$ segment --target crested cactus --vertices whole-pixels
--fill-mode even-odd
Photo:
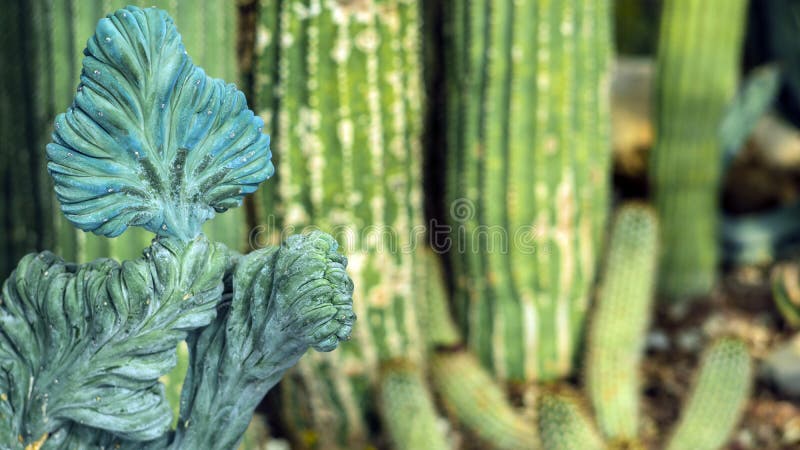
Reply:
[[[409,373],[423,370],[424,342],[420,334],[414,289],[420,280],[421,261],[411,249],[420,244],[414,228],[422,224],[420,126],[422,104],[420,58],[420,25],[418,3],[399,0],[376,1],[315,0],[299,2],[261,2],[256,35],[254,88],[258,112],[276,131],[273,147],[280,165],[274,190],[264,192],[258,205],[275,216],[262,215],[259,222],[288,229],[314,225],[345,240],[351,275],[356,282],[355,305],[364,322],[336,355],[308,354],[282,387],[286,417],[297,445],[321,448],[360,448],[371,438],[367,418],[371,415],[384,418],[384,422],[402,419],[386,408],[393,404],[394,384],[403,381],[405,388],[420,395],[425,387],[406,383],[418,383],[424,377]],[[406,442],[408,427],[401,423],[384,423],[394,442]],[[434,411],[432,404],[418,406],[428,414]],[[430,403],[430,396],[418,395],[417,402]],[[269,230],[259,235],[269,241]],[[381,392],[390,397],[378,402]]]
[[[603,271],[594,312],[590,321],[587,356],[584,369],[586,389],[603,434],[610,439],[630,441],[636,437],[639,413],[639,367],[650,318],[654,290],[658,237],[657,222],[652,211],[644,205],[630,204],[620,208],[615,221]]]
[[[481,361],[501,379],[520,381],[536,379],[551,380],[571,373],[587,310],[608,202],[609,122],[610,1],[604,0],[514,2],[456,1],[447,11],[448,88],[447,133],[448,145],[448,200],[454,228],[452,262],[455,273],[455,301],[461,327]]]
[[[753,369],[746,347],[742,342],[729,338],[723,338],[714,343],[707,351],[703,359],[698,376],[676,427],[666,448],[670,450],[692,449],[697,450],[714,450],[722,447],[739,420],[752,383]]]
[[[237,446],[259,400],[309,348],[328,352],[349,337],[354,319],[351,299],[353,284],[345,272],[346,261],[333,238],[320,232],[290,237],[282,244],[241,256],[201,234],[201,226],[216,215],[236,206],[273,173],[268,137],[262,133],[263,121],[248,110],[243,94],[222,80],[210,78],[191,61],[174,24],[165,11],[128,6],[100,20],[86,47],[80,84],[72,106],[56,118],[51,143],[47,145],[48,167],[63,214],[76,228],[102,236],[117,237],[130,227],[141,227],[156,236],[140,258],[119,263],[103,258],[84,264],[67,263],[49,252],[26,255],[3,286],[0,318],[0,443],[6,448],[230,449]],[[186,338],[191,359],[182,393],[178,428],[170,431],[172,412],[158,379],[175,365],[177,343]]]
[[[660,264],[659,290],[667,297],[679,300],[688,297],[707,294],[714,283],[718,258],[718,210],[717,199],[720,179],[721,153],[718,132],[726,105],[733,99],[737,88],[738,70],[747,0],[666,0],[662,14],[659,41],[656,96],[657,140],[650,162],[650,176],[660,220],[663,253]]]

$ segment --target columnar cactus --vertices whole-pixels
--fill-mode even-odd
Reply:
[[[662,222],[661,233],[663,253],[660,265],[659,289],[665,296],[679,300],[686,297],[707,294],[714,283],[718,258],[718,209],[717,200],[720,177],[721,155],[718,131],[725,107],[733,98],[737,85],[747,0],[668,0],[664,2],[659,39],[656,97],[657,140],[650,162],[650,176],[659,216]]]
[[[744,404],[750,391],[753,373],[753,367],[744,343],[734,339],[724,338],[714,343],[707,351],[703,359],[698,376],[684,410],[666,448],[670,450],[694,449],[699,450],[713,450],[722,447],[741,417]]]
[[[638,435],[639,399],[640,391],[639,369],[650,319],[655,283],[658,230],[654,213],[645,205],[629,204],[621,208],[616,217],[608,249],[596,303],[589,327],[588,350],[584,369],[586,388],[602,432],[608,438],[621,441],[631,441]]]
[[[268,136],[262,134],[263,121],[247,108],[243,93],[222,80],[210,78],[191,61],[172,20],[164,11],[130,6],[100,20],[84,51],[83,70],[74,103],[56,118],[51,143],[47,145],[48,168],[64,217],[81,230],[112,238],[135,225],[156,235],[141,257],[120,263],[103,258],[84,264],[67,263],[49,252],[26,255],[3,287],[0,308],[0,442],[3,448],[231,449],[237,446],[259,400],[309,348],[328,352],[349,337],[354,319],[351,297],[354,285],[345,272],[346,261],[333,238],[318,231],[286,239],[283,244],[240,256],[201,234],[204,222],[237,205],[273,172]],[[175,346],[186,338],[192,357],[182,395],[178,428],[171,431],[172,413],[158,379],[176,364]]]
[[[606,213],[608,192],[610,17],[608,0],[502,2],[457,0],[447,11],[448,97],[448,200],[454,228],[454,242],[461,246],[453,250],[457,309],[470,346],[499,378],[511,380],[552,379],[571,373],[588,305]]]
[[[365,319],[341,352],[329,355],[310,354],[302,360],[283,388],[287,416],[298,442],[322,448],[357,448],[369,440],[368,414],[391,404],[399,382],[406,393],[415,394],[416,406],[432,416],[433,406],[424,386],[414,385],[424,378],[411,372],[422,370],[425,345],[421,337],[415,303],[420,271],[425,271],[412,248],[424,244],[414,228],[422,224],[420,130],[422,111],[419,14],[417,2],[396,0],[376,1],[313,0],[309,1],[262,2],[257,30],[255,88],[259,114],[278,131],[273,144],[280,166],[275,189],[262,197],[261,207],[276,216],[261,217],[263,223],[288,229],[312,224],[343,238],[356,288],[354,294],[357,314]],[[385,425],[389,433],[424,432],[399,423]],[[385,409],[378,416],[386,420],[409,420]],[[397,442],[419,442],[413,437],[391,436]],[[386,396],[383,402],[376,402],[380,391]],[[270,236],[266,230],[259,238]]]

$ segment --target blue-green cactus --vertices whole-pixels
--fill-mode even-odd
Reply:
[[[157,235],[140,259],[118,263],[107,258],[80,265],[65,262],[49,252],[25,256],[3,286],[0,324],[0,448],[42,448],[235,449],[258,402],[309,347],[329,352],[350,335],[355,316],[352,310],[352,283],[345,271],[346,261],[332,237],[319,232],[288,238],[284,244],[240,256],[202,235],[201,223],[239,203],[273,172],[267,136],[261,133],[263,122],[248,109],[243,94],[233,86],[208,76],[188,58],[172,20],[162,10],[127,7],[101,20],[86,47],[80,86],[73,105],[56,119],[53,141],[47,148],[48,165],[64,215],[77,227],[103,236],[117,236],[130,226],[141,226]],[[182,393],[178,429],[170,430],[172,412],[159,379],[176,364],[176,345],[185,338],[192,359]]]

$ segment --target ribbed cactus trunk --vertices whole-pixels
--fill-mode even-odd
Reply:
[[[720,179],[721,155],[718,137],[718,130],[725,106],[732,100],[737,86],[747,0],[666,0],[664,6],[659,37],[656,116],[658,139],[651,158],[651,181],[661,222],[662,252],[659,289],[664,296],[679,300],[691,296],[708,294],[714,283],[718,258],[718,192]]]
[[[453,227],[452,263],[455,275],[455,299],[461,325],[482,362],[501,378],[509,380],[553,379],[570,373],[586,315],[608,203],[609,125],[610,8],[609,0],[541,1],[474,1],[454,0],[447,16],[448,90],[448,206]]]
[[[367,415],[383,407],[379,414],[396,444],[427,441],[426,448],[441,448],[443,441],[422,428],[400,423],[394,407],[407,411],[414,404],[417,420],[435,422],[435,414],[426,387],[410,386],[423,380],[412,372],[420,370],[425,344],[421,338],[414,304],[418,286],[425,270],[412,248],[425,243],[413,234],[413,227],[422,224],[420,135],[422,110],[419,4],[408,0],[307,1],[262,1],[257,32],[255,90],[258,109],[272,133],[277,179],[261,200],[261,223],[279,228],[263,230],[259,237],[267,240],[278,231],[314,225],[335,235],[349,261],[348,272],[355,283],[354,306],[358,319],[351,341],[334,354],[306,354],[283,388],[286,419],[305,445],[320,448],[361,448],[368,439]],[[414,432],[429,436],[397,436]],[[374,402],[380,391],[381,402]]]

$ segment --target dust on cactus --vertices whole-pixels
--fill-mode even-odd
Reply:
[[[128,227],[140,227],[156,235],[141,257],[120,263],[103,258],[84,264],[67,263],[50,252],[26,255],[3,286],[0,320],[0,442],[13,448],[36,448],[225,449],[237,446],[259,401],[309,347],[328,352],[349,336],[355,318],[351,299],[353,284],[345,272],[346,261],[332,237],[320,232],[288,237],[283,244],[240,255],[201,233],[203,223],[237,205],[273,172],[268,136],[262,133],[263,122],[247,108],[244,96],[234,85],[207,76],[188,56],[173,21],[164,11],[130,6],[101,19],[86,46],[80,83],[72,106],[56,118],[52,141],[47,147],[48,167],[63,214],[75,227],[106,237],[120,236]],[[178,428],[171,430],[172,412],[159,379],[176,364],[176,345],[185,338],[191,356],[181,400]]]

